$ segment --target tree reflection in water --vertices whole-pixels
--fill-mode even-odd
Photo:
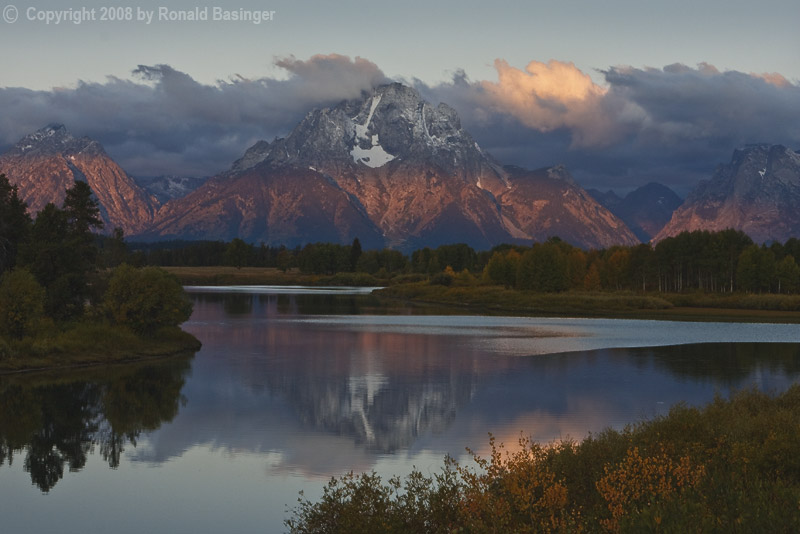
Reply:
[[[46,493],[63,478],[65,466],[72,472],[82,470],[89,455],[97,449],[111,468],[117,468],[127,443],[135,446],[141,433],[155,430],[175,417],[185,400],[180,393],[190,368],[191,356],[187,355],[159,362],[81,371],[68,374],[0,377],[0,465],[13,462],[15,454],[25,452],[24,468],[30,475],[33,483]]]

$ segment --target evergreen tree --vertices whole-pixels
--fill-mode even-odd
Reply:
[[[233,266],[239,269],[250,264],[250,259],[253,255],[254,251],[252,246],[248,244],[240,238],[235,238],[226,247],[223,259],[224,265]]]
[[[50,203],[39,213],[31,229],[31,239],[21,250],[20,263],[29,269],[46,291],[46,311],[50,317],[60,320],[68,319],[81,315],[89,293],[89,276],[97,270],[99,258],[98,247],[91,229],[102,228],[97,202],[93,198],[88,184],[76,181],[74,186],[67,190],[63,209],[59,209]]]
[[[358,264],[359,259],[362,254],[362,247],[360,241],[356,236],[351,246],[350,253],[350,269],[352,272],[356,272]]]
[[[100,238],[102,259],[102,262],[105,267],[115,267],[125,262],[129,253],[127,245],[124,238],[124,233],[122,228],[116,227],[113,231],[112,236]]]
[[[27,211],[27,204],[18,197],[18,186],[11,184],[4,174],[0,174],[0,274],[14,267],[16,263],[19,247],[29,236],[31,224],[31,219]]]

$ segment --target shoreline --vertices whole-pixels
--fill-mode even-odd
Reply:
[[[441,306],[488,315],[601,317],[605,318],[737,322],[771,322],[800,323],[800,296],[767,294],[763,295],[700,293],[674,293],[589,292],[569,291],[561,293],[536,293],[507,289],[500,286],[439,286],[423,282],[394,284],[364,273],[341,273],[337,275],[315,275],[291,271],[284,273],[274,268],[242,267],[163,267],[176,276],[183,286],[238,286],[259,285],[319,287],[324,286],[385,286],[371,294],[378,297],[423,306]],[[773,309],[785,304],[792,309]]]
[[[203,344],[193,335],[180,329],[176,331],[170,330],[160,337],[151,339],[137,338],[133,340],[134,346],[128,350],[112,349],[106,350],[103,346],[97,347],[76,346],[65,350],[55,350],[42,354],[21,354],[0,358],[0,377],[33,373],[79,369],[130,364],[167,359],[184,355],[192,355],[200,349]]]
[[[373,292],[378,297],[425,306],[443,306],[472,311],[485,315],[540,316],[683,321],[706,322],[746,322],[800,324],[800,311],[730,307],[673,305],[668,299],[675,298],[687,299],[686,295],[636,295],[625,293],[573,293],[541,294],[516,291],[493,286],[473,287],[447,287],[418,284],[409,284],[389,287]],[[709,295],[699,295],[703,299]]]
[[[190,349],[180,349],[171,352],[162,354],[140,355],[134,356],[129,358],[104,361],[98,361],[67,363],[58,365],[38,367],[28,367],[10,370],[4,368],[0,365],[0,378],[8,376],[17,376],[31,373],[35,373],[57,371],[68,371],[109,366],[125,365],[149,362],[152,361],[161,361],[185,356],[192,357],[196,352],[196,350]]]

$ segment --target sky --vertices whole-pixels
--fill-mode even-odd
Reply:
[[[728,161],[734,149],[748,143],[780,143],[800,150],[800,2],[793,0],[738,1],[562,0],[477,2],[472,0],[391,2],[283,0],[238,0],[223,4],[200,0],[103,2],[92,0],[0,0],[0,150],[7,149],[23,136],[50,123],[62,123],[75,134],[94,137],[132,175],[210,175],[226,170],[254,141],[286,135],[311,108],[335,104],[389,80],[413,84],[427,100],[452,104],[478,143],[504,163],[536,168],[564,163],[585,187],[626,191],[655,179],[685,195],[699,180],[709,178],[717,165]],[[215,15],[246,15],[250,21],[213,20]],[[210,20],[185,20],[189,14],[206,9]]]

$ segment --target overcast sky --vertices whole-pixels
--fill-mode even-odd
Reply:
[[[103,10],[110,3],[91,0],[13,0],[4,6],[0,27],[0,150],[50,122],[63,122],[73,134],[95,136],[132,175],[182,174],[207,175],[225,170],[253,141],[285,135],[311,107],[332,104],[391,79],[415,85],[428,99],[453,104],[477,141],[504,162],[534,167],[565,163],[585,186],[626,190],[651,180],[666,182],[683,194],[745,142],[783,143],[800,150],[800,2],[793,0],[738,1],[558,0],[480,3],[473,1],[423,2],[239,0],[231,3],[138,1],[113,3],[114,11]],[[189,11],[205,7],[212,19],[215,7],[248,15],[256,11],[273,11],[273,19],[257,24],[246,22],[160,20],[164,8]]]

